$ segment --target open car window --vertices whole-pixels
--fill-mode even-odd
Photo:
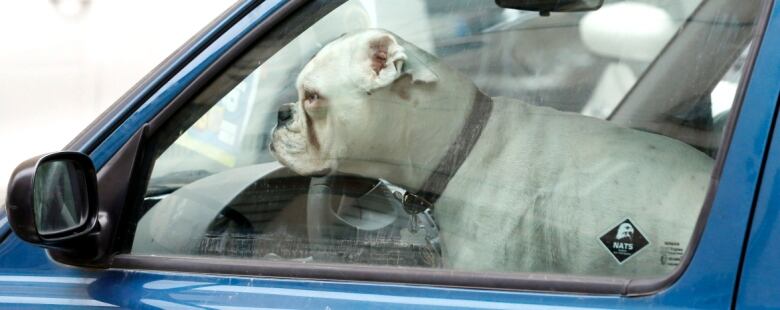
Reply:
[[[687,254],[709,185],[752,39],[761,1],[607,1],[597,11],[541,14],[497,7],[492,1],[390,1],[352,0],[335,6],[305,31],[285,39],[289,43],[267,58],[265,41],[260,41],[178,112],[151,138],[154,158],[146,192],[131,235],[131,254],[200,257],[223,257],[316,264],[351,264],[427,268],[490,273],[525,272],[634,278],[670,276]]]

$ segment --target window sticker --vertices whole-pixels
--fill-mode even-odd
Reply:
[[[632,256],[640,251],[650,243],[636,225],[628,218],[626,218],[601,236],[599,239],[601,242],[617,261],[620,265]]]
[[[660,260],[662,265],[677,266],[681,263],[684,252],[683,246],[682,248],[679,242],[665,241],[661,247],[662,255]]]

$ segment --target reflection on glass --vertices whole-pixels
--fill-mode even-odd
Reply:
[[[82,190],[86,181],[83,172],[71,161],[54,161],[44,162],[39,166],[34,179],[34,210],[36,227],[40,234],[52,234],[79,227],[86,219],[86,212],[88,208],[86,194]]]

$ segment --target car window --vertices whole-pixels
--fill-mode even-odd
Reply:
[[[706,196],[753,37],[760,1],[607,1],[597,11],[540,13],[500,8],[492,1],[413,0],[395,1],[352,0],[344,2],[303,31],[284,39],[289,42],[268,58],[267,42],[261,40],[190,102],[174,114],[151,139],[153,162],[144,198],[130,236],[131,254],[148,255],[236,258],[307,263],[376,265],[503,273],[522,272],[638,278],[667,276],[678,268],[689,247]]]

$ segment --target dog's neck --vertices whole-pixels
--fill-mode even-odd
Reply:
[[[430,203],[435,203],[444,191],[451,178],[452,178],[469,155],[480,137],[493,109],[493,103],[492,99],[480,91],[477,90],[468,116],[458,135],[439,162],[435,169],[431,172],[426,180],[417,191],[418,195],[426,200]]]
[[[434,85],[415,85],[407,90],[414,103],[407,104],[403,110],[388,110],[387,114],[389,118],[399,114],[406,116],[406,125],[399,122],[397,128],[390,128],[399,132],[395,147],[397,151],[385,151],[380,154],[372,154],[370,160],[356,162],[352,161],[349,165],[340,167],[339,171],[386,179],[395,184],[401,185],[414,192],[429,191],[432,175],[440,175],[434,180],[436,184],[446,183],[449,178],[440,178],[444,175],[450,176],[450,171],[454,172],[461,163],[457,160],[453,161],[452,152],[467,152],[476,141],[477,137],[463,138],[464,128],[469,128],[470,117],[476,98],[486,98],[472,82],[457,72],[442,65],[437,71],[442,80]],[[438,184],[437,189],[444,190]],[[461,147],[470,144],[468,148]]]

